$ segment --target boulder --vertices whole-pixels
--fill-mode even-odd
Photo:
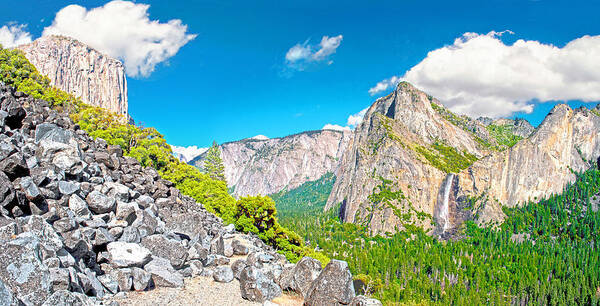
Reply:
[[[234,239],[231,244],[231,245],[233,249],[233,253],[236,255],[247,255],[249,252],[249,248],[238,240],[236,239]]]
[[[107,250],[109,254],[111,264],[112,264],[116,267],[142,267],[152,259],[152,255],[150,251],[144,247],[138,244],[132,243],[123,242],[117,241],[119,242],[112,242],[107,245]]]
[[[152,279],[154,283],[157,287],[183,287],[183,276],[172,267],[169,260],[163,258],[157,257],[153,257],[151,261],[144,267],[144,270],[152,275]]]
[[[182,268],[187,258],[187,249],[178,241],[170,239],[162,235],[157,234],[142,238],[141,244],[148,249],[149,249],[153,256],[161,257],[168,259],[173,267],[177,269]]]
[[[98,191],[94,190],[86,197],[87,202],[90,210],[97,214],[101,214],[110,212],[114,210],[116,205],[116,200],[107,196],[103,194]]]
[[[241,292],[243,298],[252,301],[259,302],[263,302],[271,300],[276,297],[280,296],[282,293],[281,288],[270,279],[265,276],[259,269],[253,266],[247,266],[242,272],[239,279]]]
[[[134,267],[130,269],[132,274],[133,280],[133,286],[134,290],[138,291],[142,291],[148,288],[149,285],[152,278],[152,275],[141,268]]]
[[[228,283],[232,281],[234,279],[234,275],[232,270],[233,269],[228,266],[220,266],[215,269],[213,275],[213,279],[218,282],[224,283]]]
[[[239,280],[240,276],[242,272],[246,267],[247,266],[246,261],[242,259],[237,259],[239,260],[234,261],[232,265],[231,264],[231,268],[235,278]]]
[[[51,295],[51,282],[49,269],[42,261],[39,240],[33,236],[18,236],[17,238],[4,243],[0,249],[0,279],[3,283],[5,288],[4,293],[10,291],[14,297],[18,299],[27,305],[40,305]]]
[[[312,283],[320,274],[322,269],[320,261],[310,257],[303,257],[295,266],[293,270],[292,275],[291,289],[299,294],[305,298]]]
[[[69,131],[59,127],[57,125],[50,123],[43,123],[36,126],[35,133],[35,142],[38,143],[44,140],[52,141],[61,143],[65,144],[69,144],[69,143],[72,138],[72,133]]]
[[[351,303],[355,295],[352,276],[348,266],[347,262],[338,260],[331,260],[316,279],[312,283],[305,298],[305,305],[311,306],[314,305],[346,305]]]

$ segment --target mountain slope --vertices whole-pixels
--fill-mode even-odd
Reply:
[[[279,138],[268,139],[260,138],[253,138],[227,143],[220,145],[221,155],[225,168],[225,174],[228,185],[233,191],[235,197],[260,194],[266,195],[279,192],[285,189],[290,190],[300,186],[305,182],[317,180],[327,173],[336,171],[340,159],[351,133],[329,130],[319,130],[306,132]],[[197,167],[202,168],[205,153],[189,162]]]
[[[432,221],[439,219],[439,197],[448,172],[458,172],[468,166],[475,160],[488,154],[498,144],[487,133],[484,125],[467,117],[459,117],[449,112],[435,99],[405,82],[399,84],[395,91],[386,97],[378,99],[368,110],[363,121],[357,128],[342,159],[336,181],[327,203],[326,210],[340,203],[344,222],[366,221],[374,232],[394,231],[402,228],[408,219],[425,228],[432,228]],[[368,199],[370,195],[375,194],[378,189],[381,196],[385,190],[396,192],[395,198]],[[428,216],[423,219],[423,213]]]
[[[18,48],[23,51],[28,60],[34,65],[41,74],[48,77],[52,85],[79,98],[84,102],[91,105],[105,108],[115,113],[127,116],[128,111],[127,82],[123,64],[119,61],[99,52],[84,44],[71,38],[60,36],[44,36],[29,44],[19,46]]]

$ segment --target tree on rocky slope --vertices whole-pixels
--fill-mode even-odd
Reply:
[[[211,148],[207,152],[206,158],[203,167],[203,171],[207,174],[213,179],[221,181],[226,182],[225,176],[224,172],[225,168],[222,160],[220,154],[221,153],[218,145],[214,140]]]

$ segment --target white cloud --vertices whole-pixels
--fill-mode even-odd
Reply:
[[[344,131],[349,131],[351,130],[350,127],[346,126],[342,126],[334,124],[327,124],[323,126],[322,130],[327,130]]]
[[[176,157],[182,161],[187,163],[196,157],[208,150],[208,148],[200,148],[196,146],[183,147],[181,146],[175,146],[171,145],[171,149]]]
[[[31,43],[32,39],[31,34],[25,31],[26,25],[22,25],[12,23],[0,27],[0,44],[5,48],[11,48],[23,44]]]
[[[368,109],[368,107],[355,114],[349,116],[347,120],[347,125],[351,126],[353,128],[362,122],[365,114]]]
[[[65,7],[58,12],[51,26],[44,29],[43,35],[63,35],[72,37],[85,43],[113,57],[123,60],[128,76],[149,76],[154,70],[156,65],[167,60],[176,54],[180,48],[197,36],[187,33],[187,26],[183,24],[181,20],[175,19],[164,22],[149,19],[148,10],[150,6],[126,1],[114,0],[102,6],[88,10],[80,5],[70,5]]]
[[[308,40],[302,44],[297,44],[288,50],[285,57],[286,63],[289,67],[298,70],[303,70],[310,63],[316,63],[325,61],[327,65],[331,65],[333,61],[329,59],[330,55],[334,54],[340,45],[343,38],[342,34],[334,37],[323,36],[319,45],[310,45]]]
[[[352,130],[359,124],[363,121],[364,116],[366,113],[368,109],[368,107],[355,114],[350,115],[347,120],[346,126],[344,126],[333,124],[327,124],[322,128],[323,130],[327,129],[331,130],[348,131]]]
[[[587,102],[600,101],[600,36],[584,36],[570,41],[563,48],[535,41],[519,40],[509,46],[501,41],[500,36],[505,32],[491,32],[487,34],[466,33],[451,45],[429,52],[426,58],[408,71],[399,79],[408,81],[437,98],[454,111],[474,116],[483,115],[493,117],[507,116],[517,112],[532,112],[536,101],[542,102],[553,101],[582,100]],[[376,92],[377,85],[369,91]]]
[[[377,83],[374,87],[370,88],[368,92],[369,92],[370,95],[375,95],[388,90],[390,88],[392,88],[396,86],[400,81],[400,77],[396,76],[392,76],[391,78],[385,79]]]

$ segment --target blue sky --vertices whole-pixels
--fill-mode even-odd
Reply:
[[[198,35],[178,50],[175,55],[158,64],[148,76],[129,77],[129,113],[138,121],[157,128],[171,144],[208,146],[212,141],[223,142],[264,134],[269,137],[277,137],[308,130],[320,129],[326,124],[346,125],[348,116],[360,112],[377,98],[368,92],[379,82],[394,76],[400,77],[428,56],[428,52],[448,46],[468,32],[484,35],[494,31],[509,30],[513,33],[494,37],[509,45],[520,39],[563,47],[572,40],[588,35],[600,35],[600,1],[492,1],[485,1],[250,1],[137,1],[150,5],[148,18],[162,22],[178,18],[187,28],[187,33]],[[91,1],[21,0],[18,5],[4,6],[0,14],[0,26],[12,22],[28,25],[24,28],[35,39],[51,24],[57,12],[69,4],[78,4],[89,9],[102,6],[107,1]],[[301,71],[286,63],[286,53],[295,45],[312,46],[315,53],[323,36],[333,37],[343,35],[339,46],[323,60],[306,63]],[[537,105],[530,114],[523,113],[524,104],[515,105],[511,114],[526,118],[536,125],[540,122],[554,103],[550,102]],[[560,88],[543,89],[542,97],[552,97]],[[560,99],[583,96],[581,91],[568,95],[556,95]],[[418,79],[425,83],[429,80],[420,75]],[[584,103],[572,102],[576,107]],[[595,95],[584,96],[593,100]]]

